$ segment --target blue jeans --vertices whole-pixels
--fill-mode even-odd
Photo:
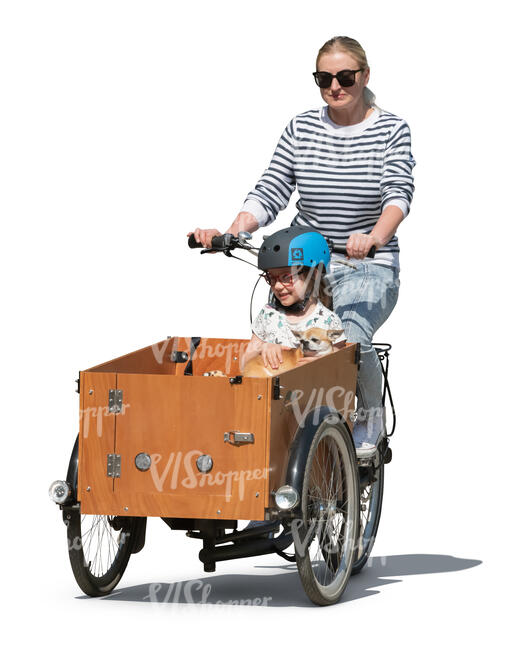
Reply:
[[[364,262],[354,259],[349,261],[355,265],[357,270],[331,260],[327,278],[333,294],[333,309],[342,321],[345,335],[348,341],[361,343],[361,360],[357,384],[357,408],[358,418],[354,430],[362,420],[368,428],[368,436],[375,442],[380,434],[384,432],[385,416],[382,406],[382,373],[380,361],[372,345],[372,337],[389,316],[394,308],[398,298],[400,281],[398,268],[370,262]]]

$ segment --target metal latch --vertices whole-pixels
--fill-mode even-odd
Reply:
[[[109,389],[109,413],[120,413],[122,409],[123,393],[122,389]]]
[[[120,477],[121,463],[121,456],[118,454],[107,454],[107,477],[118,478]]]
[[[249,443],[254,444],[254,433],[247,433],[236,431],[230,431],[224,433],[224,442],[229,442],[230,444],[237,445]]]

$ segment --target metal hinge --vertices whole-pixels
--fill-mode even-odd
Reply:
[[[120,413],[122,409],[123,393],[122,389],[109,389],[109,413]]]
[[[107,454],[107,477],[118,478],[120,477],[121,463],[121,456],[118,454]]]
[[[276,376],[273,379],[273,400],[277,400],[285,398],[283,397],[285,396],[281,394],[281,389],[286,388],[280,384],[280,377]]]
[[[229,442],[230,444],[237,445],[249,443],[254,444],[254,434],[235,431],[224,432],[224,442]]]

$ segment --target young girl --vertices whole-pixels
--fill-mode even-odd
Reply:
[[[261,355],[264,364],[276,369],[282,361],[282,351],[300,346],[299,335],[314,327],[325,330],[329,339],[336,348],[342,347],[346,341],[341,321],[337,315],[329,309],[331,302],[330,294],[324,282],[324,274],[330,258],[327,242],[321,234],[305,228],[290,227],[276,233],[265,240],[258,254],[258,267],[264,271],[263,276],[271,287],[270,301],[264,306],[252,324],[252,337],[242,360],[243,367],[252,358]],[[298,362],[305,363],[315,358],[319,352],[304,348],[304,358]]]

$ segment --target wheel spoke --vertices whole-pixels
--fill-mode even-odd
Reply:
[[[313,574],[318,584],[323,587],[331,585],[342,572],[350,534],[348,519],[349,498],[347,484],[351,480],[348,476],[343,450],[334,437],[328,436],[320,439],[312,459],[306,501],[306,530],[315,529],[308,544],[308,552]]]
[[[125,551],[124,546],[127,542],[124,528],[119,531],[115,531],[112,526],[113,518],[100,515],[82,515],[81,520],[81,540],[82,550],[84,557],[84,563],[92,575],[99,578],[107,574],[116,561],[119,554]]]

